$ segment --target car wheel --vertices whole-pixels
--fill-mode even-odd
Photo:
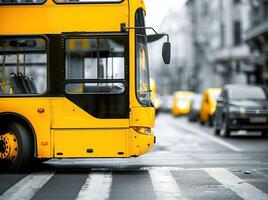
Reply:
[[[200,119],[199,122],[201,126],[202,124],[202,127],[205,123]]]
[[[213,116],[209,116],[208,123],[210,127],[213,127],[214,121],[214,117]]]
[[[268,136],[268,132],[264,131],[262,131],[261,134],[262,137],[267,137]]]
[[[192,122],[192,118],[189,114],[188,116],[188,121],[191,122]]]
[[[216,135],[220,135],[220,131],[221,133],[220,129],[215,128],[214,131],[215,136]]]
[[[1,130],[0,137],[0,155],[2,167],[5,170],[12,172],[14,172],[26,170],[28,165],[33,161],[34,153],[34,149],[33,140],[30,133],[26,127],[21,123],[17,122],[10,122],[2,132]]]
[[[227,123],[225,119],[223,119],[222,130],[222,136],[227,137],[229,137],[231,132]]]

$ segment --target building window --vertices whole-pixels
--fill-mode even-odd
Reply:
[[[202,16],[207,16],[209,11],[209,6],[207,2],[204,2],[202,10]]]
[[[260,7],[260,3],[259,0],[252,0],[251,3],[251,10],[252,24],[253,28],[254,26],[258,26],[259,25],[261,21],[261,17],[260,13],[261,13]]]
[[[241,0],[233,0],[233,4],[236,5],[241,3]]]
[[[233,31],[234,35],[233,36],[234,46],[240,45],[242,43],[242,39],[241,26],[241,22],[239,21],[235,21],[233,25]]]
[[[264,13],[264,21],[268,19],[268,0],[266,0],[263,2],[263,6],[264,10],[263,9]]]
[[[221,47],[223,48],[225,44],[225,37],[224,30],[225,32],[224,28],[224,24],[222,23],[221,23]]]

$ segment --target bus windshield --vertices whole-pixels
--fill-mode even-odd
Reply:
[[[150,106],[151,104],[150,92],[149,69],[148,59],[147,44],[147,38],[145,29],[137,29],[136,32],[136,89],[137,97],[140,103],[144,106]],[[144,14],[143,10],[139,9],[136,14],[136,27],[145,27]]]

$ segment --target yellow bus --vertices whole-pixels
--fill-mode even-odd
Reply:
[[[157,90],[155,80],[152,78],[150,78],[150,82],[151,94],[151,100],[155,109],[155,114],[157,115],[160,109],[160,105],[161,107],[159,99],[157,95]]]
[[[157,40],[167,34],[146,36],[145,17],[145,6],[142,0],[14,0],[0,0],[0,119],[0,166],[11,171],[15,171],[26,168],[32,160],[40,160],[54,158],[125,158],[138,156],[147,152],[152,148],[155,140],[153,131],[155,115],[155,111],[151,102],[150,93],[147,42]],[[167,65],[170,61],[170,42],[165,42],[162,49],[164,61]]]

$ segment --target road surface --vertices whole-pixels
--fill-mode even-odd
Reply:
[[[166,200],[181,199],[206,200],[213,199],[218,200],[225,199],[268,200],[268,139],[260,137],[258,133],[237,132],[230,138],[225,138],[213,135],[213,129],[207,126],[201,126],[197,123],[188,122],[186,117],[173,118],[169,113],[160,113],[156,120],[155,133],[157,137],[157,143],[151,152],[138,158],[122,159],[101,159],[93,160],[89,159],[61,160],[53,159],[25,174],[12,174],[0,173],[0,200],[21,200],[32,199],[36,200],[47,199],[84,199],[101,200],[105,199],[116,200],[147,200],[160,199]]]

